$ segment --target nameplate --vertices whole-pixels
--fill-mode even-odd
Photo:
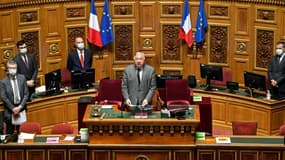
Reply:
[[[216,143],[219,144],[230,144],[231,142],[231,141],[230,137],[216,137]]]
[[[193,97],[193,102],[201,102],[202,100],[202,96],[198,96],[196,95],[194,96]]]

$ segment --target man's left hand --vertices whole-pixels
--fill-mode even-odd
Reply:
[[[28,79],[27,84],[29,87],[33,87],[35,84],[34,85],[34,80],[29,80]]]
[[[142,103],[142,106],[144,106],[148,104],[148,103],[147,99],[144,99]]]

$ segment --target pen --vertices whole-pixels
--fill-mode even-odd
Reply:
[[[106,113],[104,111],[100,118],[101,121],[104,117]]]

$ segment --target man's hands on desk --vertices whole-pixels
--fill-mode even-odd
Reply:
[[[132,105],[130,99],[127,99],[125,103],[128,107]],[[148,100],[146,99],[144,99],[142,103],[142,106],[144,106],[148,104]]]

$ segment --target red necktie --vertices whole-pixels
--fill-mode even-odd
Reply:
[[[84,68],[84,60],[83,53],[84,52],[80,51],[80,60],[82,68]]]

